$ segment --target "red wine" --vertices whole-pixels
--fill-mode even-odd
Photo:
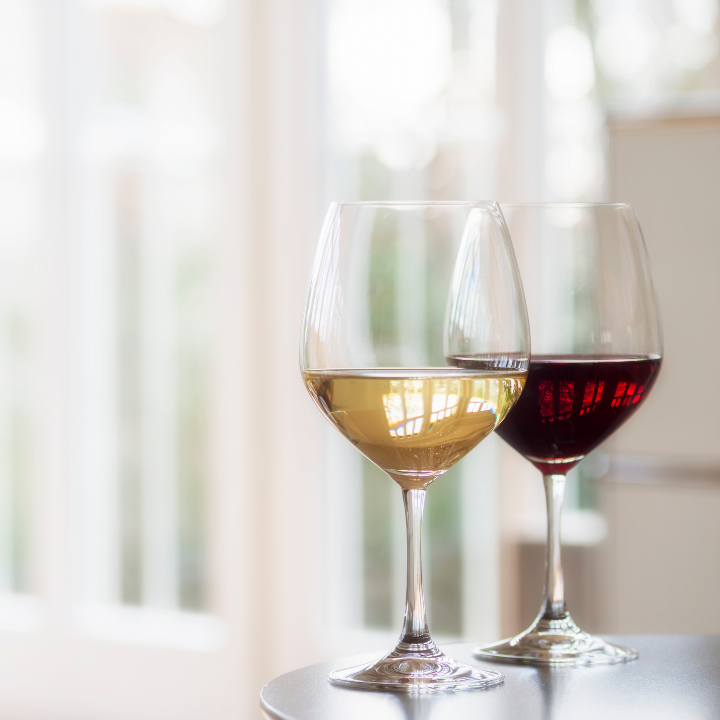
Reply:
[[[560,355],[532,357],[524,390],[519,399],[496,431],[501,437],[545,474],[565,473],[612,433],[635,412],[654,383],[661,364],[659,356],[622,356]],[[480,358],[451,358],[452,365],[470,368],[485,361]]]

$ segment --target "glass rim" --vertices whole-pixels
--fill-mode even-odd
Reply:
[[[501,208],[505,207],[520,208],[526,207],[543,209],[544,208],[554,209],[573,208],[582,209],[605,208],[615,208],[619,209],[632,207],[629,203],[622,203],[618,202],[614,203],[604,202],[564,202],[559,201],[555,202],[499,202]]]
[[[469,207],[497,207],[500,203],[494,200],[488,201],[431,201],[427,200],[407,201],[380,201],[332,201],[329,206],[346,207],[361,206],[370,207],[424,207],[428,206]]]

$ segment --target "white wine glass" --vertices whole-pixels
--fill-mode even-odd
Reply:
[[[531,627],[514,638],[477,649],[475,657],[553,665],[600,665],[626,662],[639,657],[634,649],[615,645],[581,630],[571,618],[565,603],[563,570],[561,560],[561,513],[567,472],[635,413],[654,384],[660,370],[662,354],[662,330],[644,239],[632,207],[624,204],[553,204],[501,205],[517,247],[522,247],[521,267],[533,337],[532,355],[524,393],[497,433],[542,473],[547,504],[547,553],[545,592],[539,615]]]
[[[503,681],[498,671],[457,663],[438,649],[429,634],[422,583],[421,537],[426,488],[491,433],[521,393],[528,363],[529,332],[522,288],[510,239],[497,203],[349,203],[331,205],[325,220],[311,278],[302,327],[300,363],[305,386],[319,409],[336,429],[401,487],[407,523],[407,591],[404,623],[396,648],[376,662],[331,673],[331,682],[355,688],[424,692],[490,687]],[[469,370],[454,366],[454,359],[468,355],[482,358],[482,365]]]

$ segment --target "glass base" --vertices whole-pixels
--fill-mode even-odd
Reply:
[[[586,666],[622,663],[637,659],[639,653],[633,649],[614,645],[580,630],[568,614],[561,618],[555,619],[539,618],[531,628],[512,639],[474,649],[473,655],[481,659],[517,662],[541,665]]]
[[[497,671],[458,663],[440,651],[432,642],[419,645],[401,643],[390,653],[378,661],[367,665],[354,667],[333,672],[327,678],[334,684],[357,689],[396,691],[411,693],[423,693],[486,688],[503,683],[504,677]]]

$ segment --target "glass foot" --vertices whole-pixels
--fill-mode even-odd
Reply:
[[[587,666],[621,663],[627,662],[638,658],[638,652],[633,649],[614,645],[580,630],[569,615],[556,619],[540,618],[532,628],[509,640],[474,649],[473,656],[480,658],[542,665]]]
[[[504,677],[497,671],[458,663],[444,654],[432,642],[418,646],[401,643],[390,653],[378,661],[367,665],[354,667],[333,672],[327,677],[332,683],[357,689],[388,690],[412,693],[422,693],[486,688],[503,683]]]

